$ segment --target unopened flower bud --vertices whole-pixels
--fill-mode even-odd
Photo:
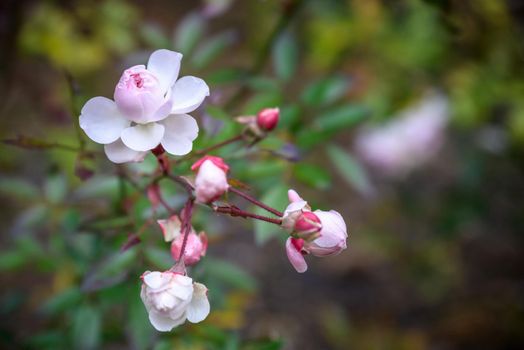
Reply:
[[[265,108],[258,113],[256,121],[258,126],[263,130],[267,131],[271,131],[272,130],[277,126],[279,119],[279,108]]]
[[[229,167],[223,160],[222,158],[213,156],[205,156],[196,162],[191,168],[194,171],[198,171],[195,180],[195,193],[197,201],[204,203],[210,203],[214,201],[224,194],[228,190],[229,186],[227,179],[227,174]]]
[[[314,213],[320,220],[322,227],[319,237],[310,242],[305,242],[304,248],[307,252],[319,257],[339,254],[343,250],[347,248],[347,227],[341,215],[337,212],[333,210],[327,211],[316,210]]]
[[[294,230],[293,235],[306,241],[311,241],[319,237],[322,226],[320,219],[313,212],[307,211],[303,211],[295,222]]]
[[[188,236],[185,249],[184,260],[185,265],[190,266],[196,264],[206,253],[208,240],[206,234],[203,232],[197,235],[194,231],[191,231]],[[175,239],[173,241],[171,247],[171,254],[174,260],[179,260],[182,253],[181,249],[182,247],[184,235],[180,235]]]
[[[317,210],[313,212],[304,200],[293,190],[289,190],[288,195],[290,203],[284,212],[282,220],[282,227],[289,231],[291,234],[286,243],[286,252],[289,260],[298,273],[304,273],[307,269],[307,264],[303,255],[311,254],[318,257],[322,257],[331,255],[335,255],[347,248],[347,228],[343,218],[339,213],[333,210],[329,211],[325,211]]]

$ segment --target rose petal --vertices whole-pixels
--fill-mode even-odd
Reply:
[[[104,144],[108,144],[117,140],[120,136],[123,130],[130,125],[130,121],[121,115],[115,103],[110,99],[103,97],[94,97],[86,102],[81,111],[81,114],[79,118],[80,127],[82,128],[89,138],[98,143]]]
[[[290,215],[289,214],[303,209],[307,204],[307,202],[302,200],[301,201],[291,202],[286,208],[284,212],[284,216]]]
[[[149,287],[155,289],[159,288],[164,285],[164,284],[169,282],[169,278],[165,278],[167,277],[163,275],[163,273],[156,271],[152,271],[154,272],[149,272],[144,274],[142,277],[145,284]]]
[[[193,111],[200,106],[206,96],[209,96],[209,88],[203,80],[199,78],[191,76],[185,76],[178,80],[173,87],[172,94],[173,101],[172,114],[178,114],[187,113]]]
[[[291,237],[287,239],[286,244],[286,250],[287,256],[290,262],[295,269],[298,273],[302,273],[306,271],[308,267],[306,262],[301,252],[298,251],[295,247],[292,242]]]
[[[162,229],[165,242],[169,242],[173,240],[181,234],[181,221],[177,215],[173,215],[168,219],[157,220],[157,222]]]
[[[161,122],[165,127],[164,137],[161,142],[162,145],[167,152],[174,155],[184,155],[188,153],[192,150],[192,142],[198,135],[199,129],[195,119],[186,114],[181,114],[177,115],[172,115],[168,117]]]
[[[104,150],[109,160],[115,163],[138,162],[143,160],[146,154],[145,152],[140,152],[133,150],[129,148],[119,139],[112,143],[108,144],[104,146]]]
[[[160,49],[152,53],[148,62],[147,69],[157,77],[162,91],[167,92],[174,84],[178,76],[183,55],[180,53],[164,49]]]
[[[303,201],[303,200],[295,190],[291,189],[289,190],[288,191],[288,198],[290,202],[294,202]]]
[[[194,291],[192,299],[187,309],[187,318],[190,322],[195,323],[201,322],[207,317],[210,312],[210,305],[209,301],[207,297],[207,288],[202,284],[198,283],[194,283]]]
[[[164,126],[158,123],[150,123],[143,125],[137,125],[124,129],[121,136],[123,143],[130,148],[136,151],[146,151],[150,150],[154,148],[159,144],[162,139],[164,135]]]
[[[158,331],[165,332],[171,331],[175,327],[183,323],[185,319],[183,318],[175,320],[170,318],[155,311],[151,310],[149,313],[149,319],[154,328]]]
[[[175,288],[171,289],[171,293],[178,298],[184,300],[188,300],[191,296],[193,292],[193,288],[192,279],[189,277],[178,274],[174,274],[175,283],[177,284],[177,288]]]

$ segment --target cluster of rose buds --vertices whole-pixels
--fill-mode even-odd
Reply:
[[[167,271],[147,271],[142,276],[141,298],[148,312],[151,324],[159,331],[169,331],[188,320],[193,323],[202,322],[211,311],[205,286],[192,280],[188,275],[186,267],[197,263],[206,255],[208,240],[205,232],[197,233],[191,223],[194,204],[209,206],[217,213],[265,221],[282,226],[289,235],[286,245],[287,254],[291,263],[299,273],[308,269],[303,255],[311,254],[319,257],[337,254],[346,248],[347,235],[345,222],[337,211],[312,211],[310,206],[293,189],[288,192],[290,203],[284,213],[268,206],[247,194],[231,186],[228,182],[229,167],[223,159],[217,156],[205,155],[194,163],[190,169],[195,172],[194,178],[171,174],[166,152],[172,155],[187,155],[192,149],[192,143],[198,135],[198,125],[192,117],[186,114],[195,110],[209,94],[209,89],[203,80],[190,76],[177,79],[182,55],[168,50],[157,50],[150,57],[147,67],[140,65],[125,70],[115,90],[114,101],[103,97],[96,97],[89,100],[82,109],[80,117],[80,126],[93,141],[103,144],[106,155],[112,162],[119,163],[142,161],[149,150],[158,159],[160,178],[170,179],[184,187],[188,195],[187,203],[177,215],[163,199],[157,176],[147,187],[146,192],[152,204],[154,215],[158,206],[163,205],[170,215],[167,219],[157,220],[166,242],[171,244],[171,255],[176,264]],[[279,121],[279,108],[266,108],[254,116],[240,117],[236,120],[245,125],[241,135],[198,153],[203,154],[229,143],[240,141],[253,145],[275,129]],[[276,217],[269,217],[248,212],[228,203],[226,192],[233,193],[264,209]]]

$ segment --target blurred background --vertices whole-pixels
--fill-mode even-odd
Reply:
[[[0,153],[1,243],[0,264],[0,349],[357,349],[524,349],[524,47],[524,2],[517,0],[209,0],[205,1],[85,0],[61,1],[3,0],[0,5]],[[143,225],[150,216],[166,217],[166,212],[152,213],[148,198],[124,178],[124,172],[142,184],[156,166],[152,155],[144,163],[116,167],[78,128],[79,109],[93,95],[110,97],[123,69],[145,61],[156,48],[167,48],[184,53],[181,74],[201,77],[211,86],[211,96],[195,114],[201,129],[196,150],[238,134],[242,127],[234,122],[234,116],[254,114],[262,108],[281,106],[281,121],[276,131],[251,150],[233,145],[216,152],[232,165],[231,177],[250,185],[250,191],[272,206],[285,208],[287,188],[296,188],[315,208],[334,209],[342,213],[349,227],[348,250],[333,258],[306,257],[310,270],[298,275],[287,261],[284,248],[285,234],[267,224],[213,215],[207,208],[199,208],[193,225],[212,237],[207,256],[190,272],[193,278],[208,285],[212,311],[206,322],[178,327],[172,333],[160,334],[151,327],[139,295],[141,272],[169,268],[173,263],[158,227]],[[185,198],[180,189],[162,182],[169,204],[180,208]],[[142,242],[122,252],[121,247],[138,236]],[[187,174],[189,164],[176,164],[174,171]]]

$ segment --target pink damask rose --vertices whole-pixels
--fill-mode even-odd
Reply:
[[[307,270],[307,264],[303,255],[311,254],[318,257],[322,257],[336,255],[347,248],[347,228],[344,220],[340,214],[333,210],[329,211],[315,210],[314,212],[308,211],[309,207],[305,201],[294,191],[290,189],[288,196],[291,202],[284,214],[283,223],[288,218],[298,214],[297,218],[294,222],[294,227],[302,225],[300,221],[304,216],[316,219],[308,221],[315,223],[318,218],[321,227],[317,236],[313,239],[304,239],[292,232],[286,243],[286,252],[289,260],[292,265],[300,274]],[[311,225],[307,221],[304,225]],[[312,236],[303,236],[309,238]]]
[[[222,158],[214,156],[205,156],[196,162],[191,168],[194,171],[198,171],[195,180],[195,192],[196,200],[202,203],[211,203],[219,198],[228,190],[229,186],[227,179],[227,173],[229,170],[229,166],[224,162]]]
[[[207,235],[203,231],[198,234],[192,230],[189,234],[186,244],[184,256],[184,262],[186,266],[190,266],[196,264],[206,254],[208,242]],[[184,235],[180,235],[172,241],[171,248],[171,254],[173,259],[178,261],[183,252],[181,251],[184,237]]]
[[[209,88],[202,79],[191,76],[186,76],[178,79],[182,54],[173,51],[161,49],[151,53],[147,66],[137,65],[125,70],[115,88],[114,101],[104,97],[95,97],[87,101],[82,109],[79,121],[82,129],[93,141],[104,145],[105,153],[112,162],[120,163],[141,161],[149,151],[160,145],[171,155],[184,155],[192,151],[192,142],[198,135],[199,128],[194,118],[187,114],[199,107],[209,93]]]
[[[154,328],[159,331],[164,332],[170,331],[175,327],[182,324],[187,320],[193,323],[197,323],[203,321],[208,315],[210,311],[210,305],[207,296],[207,288],[202,284],[194,282],[190,277],[177,273],[169,271],[162,272],[156,271],[146,271],[141,277],[143,282],[141,290],[141,298],[149,315],[149,319]]]

